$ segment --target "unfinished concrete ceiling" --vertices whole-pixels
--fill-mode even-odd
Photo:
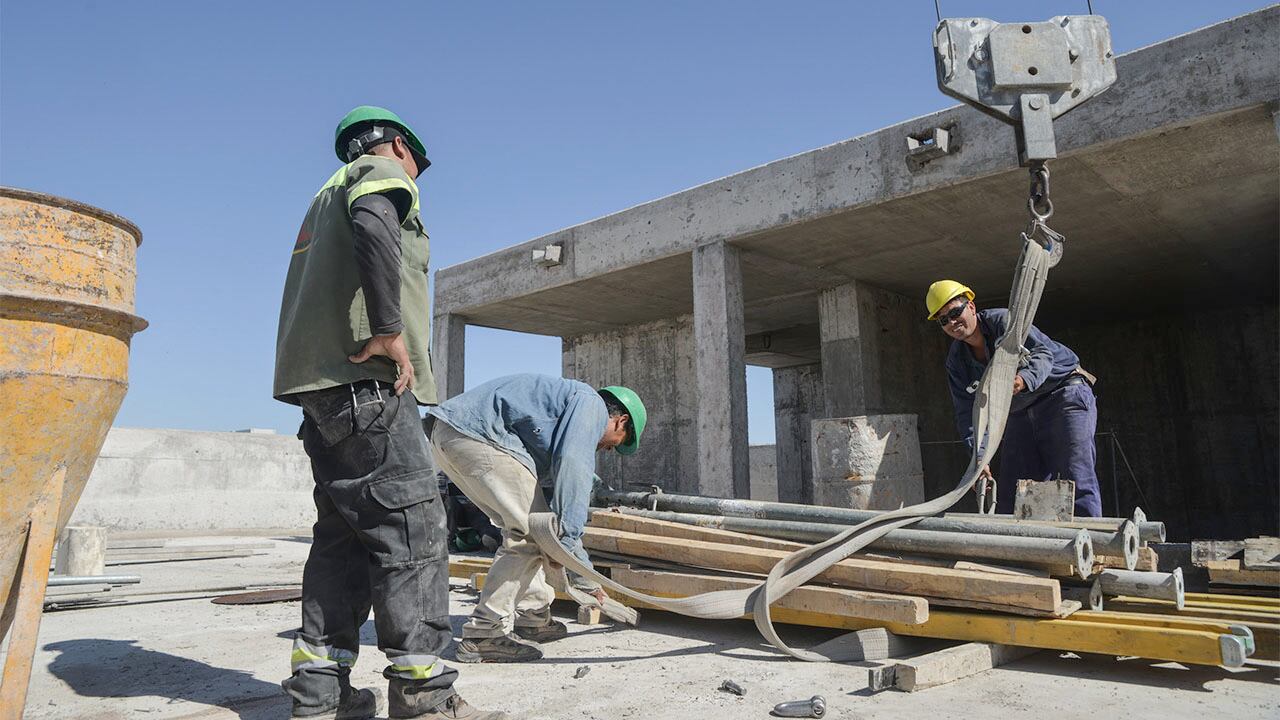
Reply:
[[[1280,239],[1280,151],[1275,120],[1268,107],[1257,106],[1072,155],[1052,163],[1052,193],[1057,205],[1052,225],[1068,237],[1066,260],[1055,269],[1045,301],[1046,311],[1100,312],[1137,305],[1156,308],[1191,297],[1220,303],[1276,302]],[[771,230],[731,242],[741,248],[746,329],[752,335],[798,326],[811,326],[813,342],[797,344],[794,335],[775,335],[774,342],[790,336],[791,356],[817,358],[798,345],[816,345],[817,292],[853,278],[916,298],[935,279],[953,276],[970,284],[983,300],[1002,302],[1016,257],[1018,234],[1025,222],[1026,175],[1020,169]],[[692,313],[691,260],[686,253],[467,310],[468,323],[533,333],[570,336]],[[752,362],[774,366],[792,362],[755,357],[767,348],[752,347]]]

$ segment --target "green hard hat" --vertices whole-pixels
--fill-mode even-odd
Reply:
[[[376,123],[389,125],[400,131],[405,137],[410,147],[416,154],[415,160],[420,164],[419,172],[423,171],[430,163],[426,156],[425,147],[414,131],[395,113],[385,108],[367,105],[357,107],[346,114],[339,123],[335,131],[335,153],[342,162],[347,163],[346,144],[350,139],[348,131],[359,125],[367,123]]]
[[[598,392],[609,395],[621,403],[626,410],[630,418],[633,431],[628,439],[614,449],[622,455],[632,455],[638,450],[640,439],[646,424],[647,418],[646,408],[636,393],[627,387],[619,386],[609,386],[600,389]]]

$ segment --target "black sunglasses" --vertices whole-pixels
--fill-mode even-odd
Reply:
[[[939,315],[937,320],[942,327],[945,327],[953,321],[961,316],[964,311],[969,305],[969,301],[966,299],[959,305],[947,312]]]

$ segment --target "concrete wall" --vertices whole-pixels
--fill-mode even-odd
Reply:
[[[563,339],[562,375],[596,386],[622,384],[636,391],[646,404],[648,420],[640,452],[628,458],[612,453],[599,455],[597,472],[611,487],[634,489],[657,485],[671,492],[697,492],[698,463],[696,436],[697,391],[694,376],[694,346],[692,320],[689,315],[670,320],[633,326],[621,331],[598,333]]]
[[[291,436],[257,433],[205,432],[159,429],[111,428],[71,522],[75,524],[99,525],[118,530],[272,528],[309,528],[315,517],[309,461],[299,440]]]
[[[750,472],[750,499],[755,500],[774,501],[778,500],[778,482],[776,460],[777,456],[775,444],[759,444],[749,446]]]

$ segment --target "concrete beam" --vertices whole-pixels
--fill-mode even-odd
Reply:
[[[698,391],[697,435],[700,494],[723,497],[749,498],[750,489],[745,370],[745,343],[742,296],[742,281],[739,251],[721,242],[697,247],[693,254],[695,372]]]
[[[431,349],[431,360],[437,386],[438,402],[448,399],[465,391],[465,346],[466,320],[460,316],[450,312],[433,317],[433,343]]]
[[[459,312],[691,252],[697,246],[714,242],[734,242],[752,235],[1017,169],[1013,129],[967,106],[955,106],[855,138],[779,160],[441,270],[436,274],[437,300],[440,311]],[[1110,90],[1054,123],[1060,157],[1067,158],[1085,149],[1140,136],[1205,117],[1274,102],[1280,94],[1280,66],[1274,62],[1274,49],[1280,42],[1280,8],[1272,6],[1117,57],[1118,82]],[[962,150],[915,168],[905,162],[905,137],[922,130],[959,123],[964,137]],[[530,260],[531,249],[553,243],[563,244],[565,261],[559,266],[544,269]]]
[[[811,450],[810,421],[824,413],[825,405],[822,366],[818,364],[773,369],[776,453],[777,500],[781,502],[812,503],[814,498]]]

